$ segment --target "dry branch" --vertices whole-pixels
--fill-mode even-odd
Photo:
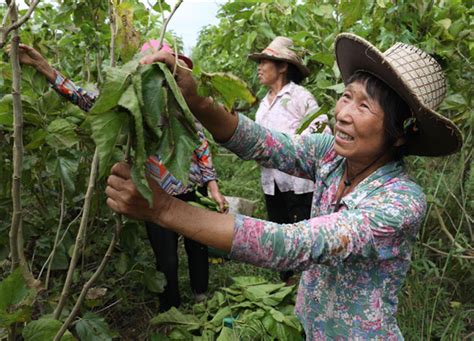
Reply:
[[[9,32],[16,30],[27,21],[40,1],[41,0],[35,0],[29,7],[27,13],[22,17],[18,20],[12,20],[12,24],[4,28],[6,21],[6,17],[4,17],[3,24],[0,28],[0,48],[3,48],[7,39]],[[9,4],[9,9],[6,14],[6,16],[11,15],[10,17],[13,19],[12,12],[13,8],[15,9],[15,13],[17,13],[16,8],[15,1],[7,1],[8,6]]]
[[[103,271],[112,254],[113,250],[119,239],[119,236],[122,229],[122,223],[120,217],[116,217],[116,228],[114,232],[113,236],[106,253],[103,258],[99,266],[95,272],[92,276],[84,285],[81,291],[80,295],[75,304],[71,312],[58,332],[53,340],[55,341],[59,341],[75,317],[79,310],[86,296],[88,291],[92,286],[92,285],[101,274]]]
[[[115,52],[115,42],[117,30],[116,23],[116,19],[115,21],[116,16],[114,4],[114,0],[109,0],[109,17],[111,33],[110,48],[110,65],[111,67],[115,67],[116,63]]]
[[[21,188],[21,181],[23,166],[23,116],[21,98],[21,69],[19,61],[18,49],[20,38],[19,39],[18,29],[25,20],[19,25],[17,8],[14,2],[7,1],[9,8],[8,12],[10,16],[12,23],[9,27],[13,27],[13,29],[7,32],[13,31],[11,47],[12,80],[13,118],[14,135],[13,150],[12,198],[13,207],[11,227],[9,235],[10,249],[12,260],[12,271],[18,267],[20,267],[24,278],[28,286],[32,288],[39,288],[40,282],[34,279],[33,275],[29,269],[23,250],[22,217]],[[6,35],[1,37],[5,39]]]
[[[59,301],[54,312],[53,317],[58,320],[69,296],[69,290],[72,283],[73,273],[76,267],[79,256],[79,251],[82,246],[84,230],[87,225],[94,188],[94,186],[98,171],[98,164],[99,158],[97,149],[96,149],[92,161],[89,180],[84,202],[83,213],[79,229],[77,235],[67,275]]]
[[[58,226],[55,237],[52,251],[49,259],[50,259],[47,270],[45,282],[45,289],[48,289],[51,270],[53,262],[56,252],[59,240],[60,233],[62,226],[64,218],[65,212],[65,191],[64,184],[62,179],[60,179],[61,191],[60,210],[60,214]]]
[[[167,27],[171,19],[176,11],[183,1],[184,0],[178,0],[175,5],[167,19],[164,21],[161,32],[159,40],[159,45],[157,49],[159,50],[161,48],[164,38],[166,30]]]

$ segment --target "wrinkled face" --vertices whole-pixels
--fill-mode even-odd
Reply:
[[[380,105],[376,100],[369,97],[366,91],[365,84],[358,82],[353,82],[347,86],[341,98],[337,101],[335,111],[336,124],[335,127],[335,149],[338,154],[345,157],[350,161],[362,164],[368,164],[383,153],[386,148],[384,142],[384,113]]]
[[[282,70],[278,68],[277,64],[274,61],[266,59],[261,59],[258,64],[257,70],[258,74],[258,78],[261,84],[264,85],[269,86],[275,83],[279,78],[282,73]]]

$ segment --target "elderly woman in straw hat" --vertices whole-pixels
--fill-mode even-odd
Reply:
[[[320,134],[291,136],[266,129],[243,116],[236,116],[227,112],[210,98],[199,98],[193,78],[184,69],[177,72],[177,79],[191,109],[217,140],[245,159],[255,159],[262,165],[315,181],[311,219],[292,224],[281,225],[244,216],[221,215],[192,207],[168,195],[153,183],[154,199],[152,208],[139,195],[130,178],[130,167],[122,163],[115,165],[108,180],[107,203],[114,210],[132,217],[149,220],[214,247],[229,251],[234,259],[265,267],[283,270],[292,269],[303,270],[295,310],[303,326],[308,340],[341,339],[370,339],[399,340],[403,338],[396,321],[397,295],[405,279],[415,238],[426,212],[426,200],[421,188],[408,177],[403,166],[403,155],[439,156],[451,154],[459,150],[462,144],[461,133],[453,123],[435,111],[445,96],[446,86],[442,70],[434,59],[416,47],[398,43],[383,53],[364,39],[351,34],[340,34],[335,43],[337,61],[346,87],[335,108],[335,136]],[[174,59],[167,54],[159,53],[142,59],[143,63],[162,61],[173,67]]]
[[[262,100],[256,113],[255,121],[262,126],[272,130],[290,134],[294,134],[306,116],[317,111],[318,105],[313,95],[300,84],[303,79],[309,75],[309,71],[301,59],[293,50],[293,41],[286,37],[276,37],[262,52],[249,55],[250,59],[258,62],[257,72],[260,83],[268,88],[268,92]],[[293,176],[275,169],[262,167],[261,172],[261,183],[264,194],[267,213],[269,220],[280,224],[293,223],[310,218],[312,197],[314,186],[313,180]],[[326,133],[331,133],[326,115],[319,115],[304,133],[309,133],[311,129],[318,126],[324,129]],[[279,277],[284,281],[288,281],[292,275],[293,271],[282,271]]]

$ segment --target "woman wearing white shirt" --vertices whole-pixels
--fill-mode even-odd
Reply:
[[[256,122],[264,127],[289,134],[294,134],[306,115],[314,113],[318,109],[318,105],[312,94],[299,84],[305,77],[309,75],[309,71],[302,61],[291,49],[293,43],[291,39],[284,37],[277,37],[262,52],[249,55],[250,59],[258,62],[258,76],[260,83],[269,88],[268,92],[261,102],[256,115]],[[265,197],[266,207],[269,220],[278,223],[292,223],[310,218],[311,202],[315,184],[310,180],[294,177],[277,170],[262,167],[261,174],[261,182]],[[331,132],[327,122],[327,115],[320,115],[310,126],[320,126],[326,124],[325,132]],[[280,273],[280,278],[287,282],[293,273],[289,271]],[[309,133],[310,129],[304,131]]]

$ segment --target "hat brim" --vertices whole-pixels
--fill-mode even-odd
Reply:
[[[253,53],[248,55],[248,58],[254,61],[258,61],[262,59],[266,59],[278,61],[283,61],[291,64],[296,66],[301,73],[304,78],[308,76],[310,73],[309,69],[304,65],[302,64],[296,63],[292,60],[289,59],[272,56],[264,53]]]
[[[381,80],[394,90],[408,105],[416,117],[418,131],[416,135],[407,142],[407,149],[409,154],[424,156],[443,156],[457,152],[462,147],[462,135],[460,131],[453,122],[434,111],[426,107],[421,103],[416,95],[404,81],[398,72],[378,49],[367,41],[355,35],[348,33],[342,33],[336,38],[335,47],[337,64],[340,70],[343,81],[347,84],[348,79],[357,71],[363,71],[371,74]]]

